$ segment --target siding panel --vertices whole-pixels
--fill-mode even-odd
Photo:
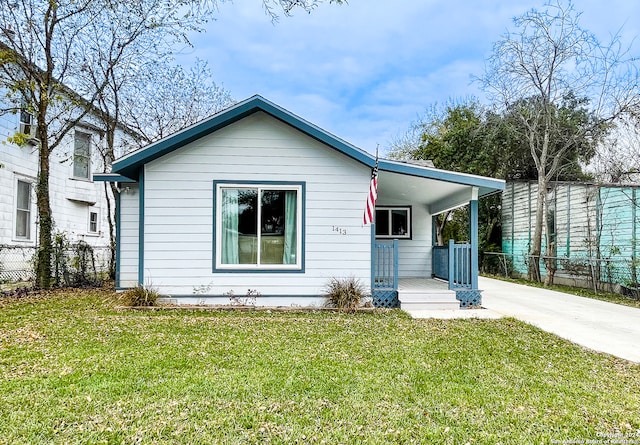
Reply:
[[[145,171],[145,278],[163,294],[189,295],[204,287],[209,295],[222,295],[232,290],[239,295],[251,288],[265,295],[319,295],[330,277],[355,276],[368,286],[370,280],[370,228],[353,225],[361,219],[364,199],[368,190],[370,170],[263,113],[257,113],[148,164]],[[213,251],[213,181],[283,181],[304,182],[306,186],[305,257],[305,271],[296,273],[225,273],[212,271]],[[346,236],[332,230],[335,225],[347,230]]]

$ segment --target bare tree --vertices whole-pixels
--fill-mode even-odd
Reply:
[[[218,4],[226,0],[181,0],[173,2],[164,0],[0,0],[0,86],[9,92],[9,107],[0,112],[15,112],[26,106],[35,117],[39,156],[39,171],[36,189],[39,224],[38,253],[36,271],[36,284],[44,289],[50,286],[53,220],[49,195],[49,169],[51,153],[60,145],[66,135],[89,113],[94,114],[98,103],[103,111],[113,112],[116,99],[105,92],[108,87],[116,88],[142,63],[148,60],[144,55],[151,54],[160,59],[170,52],[168,48],[179,41],[189,46],[188,32],[201,30],[201,26],[212,18]],[[273,19],[278,18],[273,7],[280,7],[287,16],[297,7],[310,12],[323,0],[263,0],[263,4]],[[107,120],[113,125],[119,124],[118,116],[110,116]],[[16,134],[15,143],[24,142],[25,138]],[[329,3],[342,3],[342,0],[330,0]]]
[[[636,183],[640,181],[640,126],[631,116],[619,120],[615,128],[611,133],[598,147],[596,154],[588,168],[598,181],[605,183],[623,184],[628,183]]]
[[[557,174],[568,151],[575,150],[578,143],[593,147],[616,120],[638,108],[638,67],[620,40],[620,34],[615,34],[608,43],[601,43],[594,35],[579,25],[580,15],[571,4],[558,1],[547,5],[543,11],[532,10],[513,20],[516,31],[508,33],[494,45],[493,53],[487,62],[486,71],[479,81],[494,103],[501,108],[510,109],[520,122],[516,129],[529,147],[538,174],[538,192],[535,229],[530,252],[531,259],[529,273],[530,279],[541,280],[540,267],[543,227],[547,196],[547,185]],[[566,108],[563,102],[572,97],[580,102],[589,119],[579,125],[571,125],[562,111]],[[545,282],[552,282],[554,274],[548,273]],[[547,249],[552,249],[552,240],[547,240]]]
[[[39,219],[39,246],[36,269],[37,285],[46,289],[50,286],[53,218],[49,198],[49,170],[50,156],[66,135],[89,111],[84,105],[93,101],[100,91],[71,91],[67,86],[80,63],[76,49],[81,38],[81,32],[99,13],[91,0],[74,1],[66,3],[51,1],[16,0],[12,1],[2,0],[0,4],[0,85],[9,91],[9,108],[2,111],[14,111],[26,106],[35,117],[39,156],[39,171],[36,189],[37,204]]]

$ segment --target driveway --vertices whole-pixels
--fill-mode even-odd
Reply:
[[[483,290],[482,297],[482,306],[494,313],[516,318],[590,349],[610,354],[640,364],[640,309],[605,302],[554,291],[505,282],[498,280],[479,277],[479,288]]]

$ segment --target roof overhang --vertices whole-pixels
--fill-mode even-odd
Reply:
[[[92,175],[93,181],[100,182],[115,182],[130,183],[134,183],[138,181],[118,174],[108,173],[97,173]]]
[[[258,95],[256,95],[183,130],[123,157],[113,164],[111,179],[107,175],[95,176],[97,180],[113,180],[120,182],[127,182],[123,178],[128,178],[129,182],[135,182],[139,176],[139,170],[143,165],[257,112],[263,112],[291,126],[301,132],[370,168],[375,167],[377,157],[345,141]],[[479,197],[487,195],[504,189],[505,183],[501,180],[485,177],[442,170],[431,167],[404,162],[381,159],[378,163],[380,178],[380,191],[382,195],[401,196],[414,190],[420,190],[420,199],[422,203],[439,210],[465,199],[470,190],[474,189]]]

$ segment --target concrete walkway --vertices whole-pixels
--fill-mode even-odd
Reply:
[[[640,363],[640,309],[605,302],[558,292],[480,277],[479,288],[483,290],[482,297],[482,304],[488,312],[516,318],[590,349],[607,353],[628,360]]]

